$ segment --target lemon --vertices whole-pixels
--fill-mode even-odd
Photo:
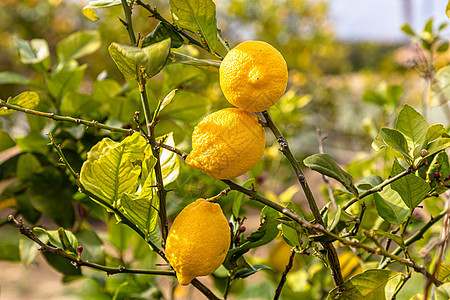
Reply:
[[[266,110],[277,102],[284,93],[287,86],[288,74],[287,65],[283,57],[280,52],[268,43],[260,41],[245,41],[229,51],[221,63],[219,71],[220,79],[220,86],[225,97],[230,103],[239,108],[253,112],[260,112]]]
[[[339,255],[339,259],[341,267],[341,272],[344,279],[345,280],[347,280],[357,274],[361,273],[363,270],[360,265],[359,262],[359,258],[354,254],[350,251],[347,251],[340,254]]]
[[[192,137],[192,150],[186,159],[187,165],[200,170],[205,173],[217,179],[230,179],[243,174],[254,167],[259,161],[263,155],[265,146],[265,134],[257,116],[255,114],[235,108],[226,108],[208,115],[195,127]]]
[[[178,280],[181,285],[188,285],[195,277],[208,275],[212,273],[223,263],[230,245],[231,235],[229,225],[219,205],[201,198],[186,206],[175,219],[169,231],[166,243],[166,256],[170,264],[176,272]]]

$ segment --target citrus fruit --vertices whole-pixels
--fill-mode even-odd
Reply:
[[[242,109],[253,112],[260,112],[266,110],[277,102],[284,93],[286,89],[288,77],[287,65],[281,53],[268,43],[260,41],[245,41],[229,51],[221,63],[219,71],[221,88],[226,99],[235,106]]]
[[[188,285],[195,277],[208,275],[212,273],[223,263],[230,245],[231,235],[229,225],[220,207],[217,203],[210,202],[201,198],[186,206],[178,215],[175,219],[169,231],[166,243],[166,257],[176,273],[178,280],[181,285]]]
[[[208,115],[195,127],[192,136],[192,150],[186,159],[187,165],[200,170],[205,173],[217,179],[230,179],[243,174],[255,166],[263,155],[265,144],[265,134],[257,116],[252,113],[235,108],[226,108]]]

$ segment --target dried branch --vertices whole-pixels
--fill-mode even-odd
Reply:
[[[288,272],[290,271],[293,265],[295,254],[295,250],[296,249],[292,248],[288,263],[283,273],[278,286],[275,293],[274,300],[275,300],[279,299],[283,287],[286,281]]]

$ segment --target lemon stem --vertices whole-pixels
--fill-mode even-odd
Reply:
[[[228,188],[222,191],[217,195],[213,197],[205,199],[206,201],[211,202],[215,202],[220,198],[223,196],[227,195],[231,190],[231,189],[229,186]]]

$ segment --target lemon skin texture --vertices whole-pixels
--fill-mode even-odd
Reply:
[[[268,109],[278,101],[284,93],[286,89],[288,80],[288,71],[286,62],[280,52],[268,43],[260,41],[245,41],[229,51],[221,63],[219,71],[221,89],[226,99],[235,106],[244,110],[255,112],[261,112]]]
[[[257,116],[253,113],[235,108],[226,108],[208,115],[195,127],[192,136],[192,150],[186,159],[186,164],[203,172],[217,179],[231,179],[245,173],[251,169],[257,164],[264,154],[265,142],[265,134]]]
[[[230,246],[231,236],[229,225],[219,205],[200,198],[194,202],[186,206],[175,219],[169,231],[166,243],[166,256],[170,264],[176,272],[177,279],[181,285],[187,285],[196,277],[209,275],[215,271],[223,262]]]

